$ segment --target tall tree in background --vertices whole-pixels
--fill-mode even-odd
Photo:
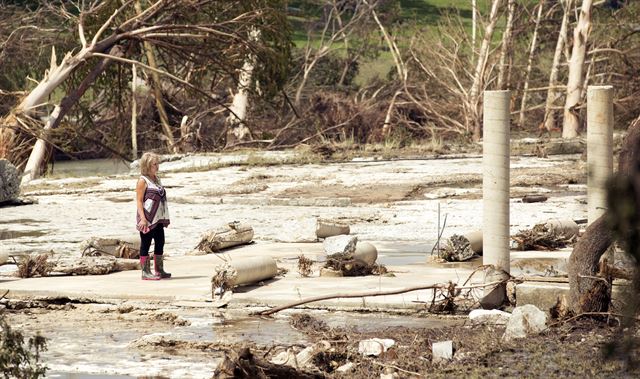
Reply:
[[[563,51],[567,43],[567,33],[570,13],[573,6],[573,0],[562,0],[560,3],[562,10],[562,18],[555,49],[552,64],[550,70],[547,94],[545,108],[544,123],[544,127],[548,132],[555,128],[557,123],[556,116],[557,112],[553,109],[555,102],[559,96],[559,91],[557,87],[558,79]]]
[[[469,101],[471,108],[472,120],[474,121],[473,130],[473,139],[477,141],[481,138],[480,107],[480,97],[484,88],[487,60],[488,60],[493,33],[498,20],[500,6],[502,2],[501,0],[493,0],[488,22],[485,28],[483,39],[478,56],[473,78],[473,82],[469,91]]]
[[[242,65],[249,54],[255,54],[261,64],[254,72],[253,79],[260,82],[264,96],[272,95],[285,81],[289,62],[290,38],[282,0],[225,1],[221,0],[205,0],[195,3],[188,0],[158,0],[141,3],[141,7],[137,12],[132,1],[107,0],[87,3],[87,7],[78,10],[62,8],[66,16],[75,19],[80,47],[66,53],[60,62],[54,51],[49,69],[35,87],[4,118],[0,127],[0,139],[5,145],[0,151],[18,166],[23,168],[25,151],[17,151],[13,148],[32,136],[42,137],[37,149],[30,151],[33,157],[26,167],[26,180],[38,176],[44,161],[43,147],[47,139],[38,117],[46,107],[55,106],[47,122],[48,129],[53,130],[59,125],[63,117],[96,82],[99,75],[113,63],[135,64],[147,72],[157,73],[164,81],[180,87],[195,96],[206,98],[226,108],[211,92],[211,88],[235,78],[234,74]],[[72,76],[84,78],[79,85],[66,91],[66,95],[59,104],[49,104],[50,95]],[[156,68],[142,62],[141,47],[145,42],[154,47],[161,58]],[[249,37],[256,24],[260,26],[261,38],[256,42]],[[196,76],[184,75],[189,64],[198,67],[200,74]],[[125,83],[109,83],[112,89]],[[95,90],[94,95],[102,92]]]
[[[584,66],[586,54],[588,38],[591,31],[591,15],[593,0],[583,0],[577,24],[574,30],[573,39],[573,47],[571,51],[571,58],[569,64],[569,70],[564,111],[564,115],[562,133],[562,138],[572,138],[577,137],[580,125],[579,110],[577,109],[581,102],[584,80]]]

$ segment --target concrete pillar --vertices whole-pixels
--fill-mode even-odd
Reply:
[[[510,269],[509,217],[510,141],[510,114],[509,109],[511,92],[507,90],[484,92],[483,131],[483,237],[483,265],[492,265],[508,273]]]
[[[483,111],[483,239],[483,265],[492,265],[495,269],[486,271],[485,283],[506,279],[510,270],[510,245],[509,241],[510,223],[509,211],[510,149],[510,114],[509,109],[511,92],[507,90],[484,92]],[[479,301],[481,306],[486,309],[493,309],[499,307],[507,300],[506,293],[506,284],[485,287],[483,296]]]
[[[587,184],[588,206],[588,224],[592,223],[603,214],[606,208],[606,182],[613,172],[613,153],[612,149],[613,137],[613,86],[589,86],[587,92],[587,159],[588,175]]]

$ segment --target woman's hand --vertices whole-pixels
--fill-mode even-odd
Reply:
[[[141,232],[145,234],[149,232],[149,225],[147,220],[143,218],[138,224],[138,228]]]

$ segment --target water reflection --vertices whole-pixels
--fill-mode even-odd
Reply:
[[[96,176],[115,175],[128,173],[130,170],[129,163],[119,159],[93,159],[91,160],[59,161],[49,165],[48,168],[48,176],[59,177],[77,177]]]

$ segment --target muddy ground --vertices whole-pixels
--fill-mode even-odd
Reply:
[[[541,335],[513,342],[501,341],[502,327],[469,326],[465,315],[447,316],[418,314],[359,314],[313,310],[305,311],[317,319],[301,320],[296,311],[286,311],[271,318],[249,317],[248,311],[127,302],[103,304],[59,302],[55,304],[4,300],[9,323],[29,336],[39,332],[49,339],[49,349],[42,358],[51,371],[66,377],[75,372],[138,377],[209,378],[226,352],[246,345],[266,360],[287,349],[299,351],[317,341],[328,340],[332,348],[316,357],[315,371],[329,377],[369,378],[394,371],[399,377],[565,377],[634,377],[640,372],[629,362],[618,358],[606,361],[601,354],[606,343],[612,339],[616,329],[608,323],[579,320],[557,324]],[[256,240],[291,242],[307,237],[294,228],[306,220],[321,217],[350,223],[351,231],[362,241],[413,244],[427,254],[438,233],[438,212],[448,216],[444,236],[479,229],[482,221],[481,194],[481,157],[474,154],[446,159],[430,156],[395,159],[362,158],[343,162],[298,164],[295,151],[264,156],[255,154],[226,157],[212,155],[175,157],[162,163],[160,170],[169,195],[173,225],[167,230],[167,251],[174,256],[186,254],[195,247],[202,232],[221,223],[238,220],[254,226]],[[68,173],[33,182],[22,193],[36,204],[0,209],[0,250],[14,253],[54,250],[58,254],[78,254],[81,242],[91,236],[132,236],[134,214],[133,189],[137,175],[135,171],[105,175],[96,173],[80,176]],[[514,156],[511,163],[511,234],[553,217],[586,218],[586,167],[580,154],[539,157],[534,155]],[[379,358],[363,358],[357,352],[358,341],[373,337],[395,339],[396,346]],[[453,362],[443,364],[431,364],[431,343],[452,339],[457,347]],[[524,204],[521,196],[540,193],[550,198],[544,203]],[[336,368],[353,361],[353,370],[337,374]],[[638,336],[635,329],[625,332]]]
[[[240,322],[241,316],[214,312],[209,316],[216,321],[207,325],[194,325],[205,316],[199,311],[190,310],[138,308],[132,305],[44,304],[13,304],[7,315],[12,325],[27,334],[39,330],[48,336],[50,351],[44,354],[52,377],[78,377],[74,376],[56,376],[52,373],[70,372],[69,367],[75,367],[77,371],[151,378],[199,378],[212,377],[217,366],[226,355],[232,356],[243,348],[249,347],[254,355],[265,360],[271,360],[283,351],[298,353],[308,346],[324,342],[329,349],[315,352],[311,363],[300,371],[326,377],[345,378],[373,378],[387,373],[399,378],[500,377],[576,378],[593,377],[633,378],[640,374],[638,362],[640,335],[637,327],[624,329],[623,336],[632,338],[634,344],[630,352],[611,342],[622,341],[617,319],[605,320],[578,319],[562,322],[552,321],[548,330],[539,335],[511,341],[502,341],[504,326],[471,325],[464,316],[447,316],[421,315],[403,316],[366,314],[342,316],[332,312],[292,312],[273,318],[253,319],[254,325]],[[370,338],[387,338],[395,340],[395,345],[377,357],[364,357],[358,351],[359,342]],[[432,343],[453,340],[455,350],[452,362],[432,363]],[[354,364],[346,372],[338,369],[350,363]]]

